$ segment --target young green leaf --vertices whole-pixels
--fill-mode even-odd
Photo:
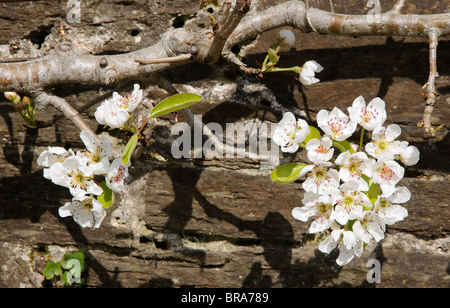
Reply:
[[[268,51],[268,53],[269,59],[273,66],[274,65],[278,62],[278,57],[277,53],[274,49],[270,48]]]
[[[349,151],[351,155],[355,153],[352,147],[348,141],[346,140],[340,141],[332,140],[333,146],[334,146],[340,150],[342,152],[344,152]]]
[[[283,165],[275,169],[271,174],[271,178],[275,183],[282,184],[288,184],[293,182],[297,180],[301,171],[308,164],[291,163],[289,164]]]
[[[369,183],[369,189],[367,193],[367,195],[372,204],[373,205],[374,205],[378,198],[379,194],[379,189],[377,184],[372,181],[369,181],[372,183]]]
[[[114,203],[114,194],[112,190],[107,186],[106,181],[104,181],[99,184],[99,186],[103,189],[103,193],[97,197],[97,200],[101,202],[102,204],[103,209],[106,209],[111,207]]]
[[[194,104],[199,102],[202,98],[201,96],[195,94],[189,93],[180,93],[169,97],[165,99],[155,106],[150,113],[150,117],[153,118],[161,116],[190,106]]]
[[[42,273],[46,278],[48,280],[52,279],[54,276],[58,276],[62,274],[61,264],[59,263],[60,262],[56,263],[50,260],[47,260],[45,266],[42,270]]]
[[[138,135],[136,134],[132,136],[127,143],[122,153],[122,161],[124,165],[128,164],[129,161],[137,144],[138,140]]]
[[[319,131],[319,130],[312,126],[308,126],[310,131],[310,132],[306,137],[304,141],[300,144],[300,147],[305,148],[307,143],[312,139],[316,139],[320,140],[321,139],[321,135]]]
[[[85,265],[84,261],[85,255],[83,251],[81,250],[77,250],[79,251],[71,252],[67,252],[64,256],[63,260],[61,262],[62,267],[67,270],[71,270],[73,269],[72,273],[76,273],[72,276],[76,278],[80,277],[81,273],[85,269]]]

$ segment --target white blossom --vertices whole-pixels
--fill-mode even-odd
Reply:
[[[385,226],[385,222],[383,218],[376,213],[372,211],[366,211],[353,223],[352,229],[355,235],[356,239],[362,240],[364,243],[369,243],[372,237],[378,242],[384,238]]]
[[[406,147],[400,154],[400,161],[404,163],[407,166],[412,166],[418,163],[418,162],[420,158],[420,153],[417,147],[411,145],[411,146]]]
[[[318,112],[317,117],[317,121],[318,125],[324,132],[328,136],[332,139],[339,141],[343,141],[353,134],[358,124],[354,121],[349,121],[349,117],[342,112],[339,108],[335,107],[329,114],[328,111],[323,109]]]
[[[49,146],[47,150],[43,151],[39,156],[37,160],[37,163],[41,166],[46,168],[50,167],[55,163],[63,163],[68,157],[73,156],[75,155],[71,149],[67,150],[61,147],[53,147]]]
[[[298,150],[299,144],[303,142],[308,134],[310,133],[309,127],[306,121],[301,119],[297,120],[294,115],[290,112],[286,112],[281,120],[278,124],[275,130],[272,138],[275,143],[280,146],[282,151],[285,152],[293,153]]]
[[[355,256],[360,257],[362,253],[363,249],[363,242],[356,237],[352,231],[342,229],[338,229],[332,231],[330,235],[324,240],[320,243],[318,249],[322,252],[328,254],[334,249],[338,246],[339,251],[339,255],[335,262],[339,265],[343,266],[349,263]]]
[[[129,173],[128,172],[128,168],[130,164],[124,165],[122,161],[121,157],[114,159],[109,168],[107,172],[106,181],[107,186],[112,190],[118,192],[124,191],[125,187],[124,180],[128,177]]]
[[[379,161],[375,164],[374,169],[375,171],[373,175],[373,182],[380,185],[381,189],[382,189],[383,193],[387,193],[393,190],[398,182],[403,178],[404,174],[404,168],[396,162],[392,160],[386,161]]]
[[[359,152],[352,154],[348,151],[342,153],[336,158],[335,163],[340,166],[339,174],[341,181],[347,182],[351,180],[356,180],[359,184],[359,190],[363,191],[367,191],[369,188],[368,184],[363,177],[363,175],[370,177],[372,177],[374,170],[375,161],[373,159],[369,159],[364,152]]]
[[[306,144],[307,156],[309,160],[315,164],[323,164],[332,165],[328,161],[332,158],[334,151],[332,147],[332,143],[331,139],[327,137],[324,137],[320,140],[316,139],[312,139]]]
[[[339,172],[336,170],[325,165],[308,165],[303,168],[298,176],[300,177],[307,174],[307,179],[302,183],[302,187],[305,191],[317,193],[322,195],[331,194],[332,190],[339,188]]]
[[[394,159],[395,155],[399,154],[405,150],[409,142],[403,142],[394,140],[401,134],[401,128],[395,124],[391,124],[386,128],[382,127],[378,127],[373,130],[372,135],[372,142],[368,143],[365,148],[366,152],[370,155],[378,159],[386,160],[390,160]]]
[[[306,62],[300,70],[300,82],[304,85],[311,85],[320,81],[319,79],[315,78],[315,73],[319,73],[320,72],[324,69],[320,64],[313,60],[311,60]]]
[[[321,232],[329,228],[334,221],[333,202],[332,198],[327,195],[320,195],[310,192],[306,192],[302,201],[304,205],[303,207],[297,207],[292,210],[293,217],[299,220],[306,222],[309,218],[314,217],[314,221],[310,224],[309,233],[316,233]]]
[[[374,208],[380,217],[382,217],[387,225],[392,225],[408,216],[408,211],[397,203],[404,203],[410,200],[411,194],[409,190],[405,187],[400,187],[386,193],[380,195],[375,203]]]
[[[366,129],[370,131],[374,130],[374,129],[383,125],[387,117],[385,106],[385,102],[379,98],[375,98],[366,106],[364,98],[360,96],[355,99],[351,107],[348,108],[349,115],[351,120],[356,122],[362,125]]]
[[[47,174],[48,178],[52,180],[52,182],[58,185],[69,188],[71,193],[75,198],[79,198],[89,194],[99,195],[103,193],[102,188],[95,183],[92,169],[85,165],[79,156],[72,156],[67,158],[64,163],[56,163],[49,168]]]
[[[362,215],[364,209],[368,209],[372,208],[372,204],[366,194],[362,193],[359,189],[359,184],[356,180],[351,180],[345,183],[340,186],[340,190],[333,192],[333,197],[336,203],[335,210],[335,218],[338,223],[344,226],[349,220],[353,220],[357,218]]]
[[[106,215],[106,213],[102,206],[101,202],[89,196],[84,196],[79,198],[75,198],[70,202],[65,203],[65,205],[59,208],[59,216],[64,217],[73,216],[74,221],[76,222],[84,228],[89,227],[99,228],[102,221]]]
[[[122,96],[116,92],[113,93],[113,97],[112,99],[115,104],[120,108],[126,111],[130,114],[131,114],[140,103],[142,101],[143,95],[143,90],[141,90],[139,84],[134,84],[134,89],[132,93],[131,94],[124,97]]]
[[[102,135],[100,145],[94,135],[87,130],[83,130],[80,134],[80,137],[84,143],[88,152],[85,152],[80,156],[87,161],[87,165],[91,168],[93,173],[97,175],[106,174],[109,167],[109,159],[113,156],[113,152],[111,143],[106,137]]]
[[[98,123],[103,124],[101,125],[106,125],[112,128],[121,128],[129,118],[129,113],[125,110],[121,108],[111,99],[104,101],[97,109],[94,115]]]

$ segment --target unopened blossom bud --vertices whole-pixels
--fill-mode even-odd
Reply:
[[[290,30],[281,30],[278,35],[277,38],[277,40],[279,44],[279,46],[283,47],[286,46],[290,46],[294,44],[295,42],[295,37],[294,33]]]
[[[30,98],[26,96],[22,99],[23,104],[26,105],[32,105],[32,102]]]
[[[407,166],[412,166],[416,164],[419,160],[420,156],[420,153],[417,147],[410,145],[412,146],[408,146],[401,154],[400,152],[400,160]]]
[[[14,103],[18,103],[16,102],[20,101],[20,96],[15,92],[4,92],[5,97],[9,100]]]
[[[354,143],[350,143],[350,145],[355,153],[358,152],[359,145]]]
[[[319,73],[320,72],[324,69],[320,64],[313,60],[311,60],[306,62],[303,66],[300,71],[300,80],[302,84],[307,86],[316,83],[320,81],[319,79],[315,78],[315,73]]]

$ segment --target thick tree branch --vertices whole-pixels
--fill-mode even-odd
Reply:
[[[398,14],[398,11],[401,7],[401,0],[394,6],[394,10],[377,16],[371,15],[347,15],[332,13],[315,8],[306,9],[305,3],[301,1],[290,1],[262,11],[247,15],[229,38],[225,47],[228,48],[255,37],[264,32],[283,26],[291,26],[307,33],[313,31],[311,26],[322,34],[331,34],[353,36],[397,36],[420,37],[428,38],[429,32],[434,28],[439,36],[450,34],[450,13],[426,15],[406,15]],[[307,16],[310,22],[307,21]]]
[[[103,85],[111,85],[125,80],[136,79],[155,74],[163,70],[191,61],[191,54],[193,59],[203,63],[215,63],[224,52],[255,37],[266,31],[285,26],[291,26],[305,32],[311,32],[314,28],[318,33],[355,36],[392,36],[425,37],[430,39],[430,73],[427,105],[424,117],[424,125],[426,130],[431,128],[431,112],[436,99],[433,95],[434,78],[437,76],[435,54],[439,37],[450,33],[450,13],[429,15],[404,15],[399,13],[405,4],[405,0],[398,0],[391,11],[377,15],[343,15],[307,7],[303,1],[290,1],[247,15],[249,0],[237,0],[232,11],[228,0],[219,13],[219,27],[214,34],[213,29],[201,29],[197,31],[187,28],[171,28],[163,34],[160,41],[154,45],[137,51],[119,55],[111,55],[93,56],[73,44],[65,42],[57,46],[51,54],[42,58],[21,62],[0,64],[0,92],[12,91],[30,93],[37,93],[55,85],[85,83]],[[45,104],[49,98],[36,100],[36,104]],[[236,61],[231,55],[226,58]],[[74,117],[68,112],[67,117]],[[78,123],[79,128],[84,126]]]

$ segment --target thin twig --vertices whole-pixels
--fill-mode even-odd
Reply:
[[[431,115],[434,109],[434,105],[437,100],[437,96],[435,82],[437,75],[438,77],[437,66],[437,53],[438,39],[439,35],[436,29],[432,29],[429,34],[429,62],[430,68],[429,77],[427,83],[426,108],[425,108],[423,118],[423,128],[426,135],[435,136],[431,125]]]
[[[95,136],[100,143],[100,140],[93,130],[90,127],[83,119],[81,116],[67,101],[60,97],[52,95],[42,91],[33,93],[33,98],[37,104],[44,105],[44,106],[49,105],[53,107],[63,113],[65,117],[73,123],[80,131],[87,130]]]
[[[151,64],[168,63],[172,63],[186,61],[190,60],[192,56],[192,54],[184,54],[177,56],[173,57],[161,58],[148,59],[140,58],[136,58],[135,61],[141,64],[146,65]]]
[[[401,13],[401,10],[404,8],[405,4],[405,0],[397,0],[397,1],[394,5],[392,11],[399,13]]]
[[[231,35],[245,15],[247,14],[250,8],[250,0],[237,0],[235,6],[231,12],[227,14],[226,19],[219,26],[218,30],[214,33],[214,38],[208,51],[204,59],[204,63],[213,63],[217,62],[221,55],[224,46],[229,36]]]

